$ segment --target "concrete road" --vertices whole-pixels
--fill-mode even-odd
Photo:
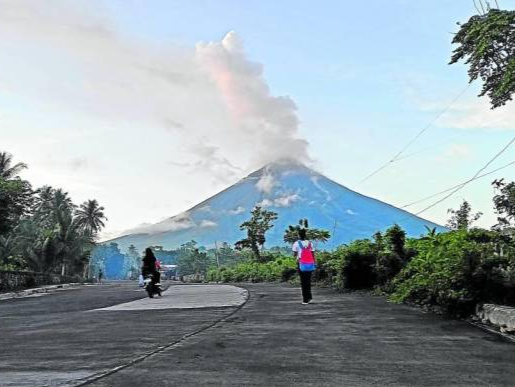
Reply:
[[[174,342],[186,335],[208,326],[236,309],[245,300],[242,289],[229,286],[189,285],[172,285],[161,298],[149,299],[135,282],[119,282],[57,291],[24,298],[0,301],[0,386],[73,386],[97,373],[101,373],[153,352],[161,347]],[[212,293],[217,296],[213,303]]]
[[[240,309],[230,306],[178,309],[126,310],[126,305],[142,294],[132,295],[126,285],[113,285],[72,291],[30,300],[15,300],[8,304],[0,301],[0,347],[13,349],[11,353],[0,352],[0,384],[13,385],[29,380],[25,385],[76,385],[81,378],[94,386],[406,386],[515,386],[515,345],[497,336],[482,331],[464,322],[449,320],[405,306],[388,304],[381,298],[357,294],[337,294],[328,289],[315,289],[315,305],[300,305],[299,289],[284,285],[264,285],[244,285],[250,290],[250,300]],[[206,287],[207,293],[219,291],[235,304],[244,295],[229,287],[227,292]],[[188,333],[191,335],[175,345],[161,347],[158,352],[147,357],[143,355]],[[91,310],[117,305],[126,304],[119,310]],[[66,306],[65,300],[74,300],[75,307]],[[189,289],[194,293],[203,289],[199,287]],[[77,300],[86,306],[79,307]],[[90,378],[95,373],[99,379]],[[215,322],[228,315],[222,322]]]

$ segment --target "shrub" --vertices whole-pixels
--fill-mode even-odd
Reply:
[[[209,270],[206,277],[208,281],[227,282],[264,282],[287,281],[293,277],[296,272],[296,262],[293,257],[281,256],[276,256],[275,259],[267,262],[242,262],[230,267],[222,267]]]
[[[471,279],[478,261],[481,259],[481,250],[477,244],[469,239],[466,231],[457,231],[437,235],[429,241],[424,240],[417,244],[417,254],[399,274],[393,283],[393,292],[390,297],[391,301],[400,302],[409,301],[429,305],[439,305],[447,312],[460,315],[469,313],[475,304],[476,299],[472,285]]]

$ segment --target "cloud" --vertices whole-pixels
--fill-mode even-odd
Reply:
[[[263,207],[289,207],[294,203],[302,199],[301,198],[298,194],[291,194],[289,195],[284,195],[284,196],[273,199],[273,200],[265,198],[260,202],[256,205]]]
[[[208,227],[216,227],[217,225],[217,223],[213,221],[209,220],[202,220],[199,226],[203,228]]]
[[[274,202],[272,200],[264,198],[261,202],[257,203],[257,206],[262,207],[269,207],[274,205]]]
[[[145,223],[138,226],[124,231],[121,235],[144,233],[151,234],[164,232],[171,231],[177,231],[191,228],[196,227],[196,223],[190,218],[190,214],[187,212],[183,213],[155,224],[151,224]]]
[[[242,213],[246,211],[244,207],[240,206],[239,205],[236,209],[230,210],[229,211],[230,214],[233,215],[237,215]]]
[[[263,76],[263,65],[248,59],[242,42],[234,31],[229,32],[221,41],[198,44],[194,47],[182,47],[170,42],[158,46],[143,40],[137,41],[120,34],[98,5],[55,0],[51,6],[38,0],[6,0],[0,4],[0,84],[10,92],[31,97],[65,109],[105,120],[112,129],[124,135],[122,127],[128,123],[141,128],[142,133],[154,129],[158,132],[168,131],[174,162],[183,165],[196,175],[227,181],[242,175],[242,168],[247,172],[279,158],[295,155],[302,161],[310,160],[307,141],[300,136],[296,104],[289,96],[273,96]]]
[[[515,130],[515,104],[508,104],[499,108],[492,110],[488,101],[486,98],[477,98],[475,99],[470,99],[461,103],[456,103],[437,123],[439,127],[458,129],[471,129],[494,130]]]
[[[296,202],[301,199],[299,195],[297,194],[291,194],[293,195],[289,195],[278,198],[274,200],[274,205],[278,207],[289,207],[295,202]]]
[[[270,194],[272,190],[278,183],[275,178],[269,171],[265,170],[265,171],[260,177],[256,184],[256,189],[257,187],[258,191],[263,193]]]

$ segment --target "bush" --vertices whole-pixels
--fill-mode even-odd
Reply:
[[[346,289],[365,289],[372,288],[376,283],[376,274],[374,268],[376,261],[376,256],[373,242],[369,240],[359,240],[353,242],[349,245],[337,250],[336,254],[341,254],[342,260],[342,264],[340,272],[340,282]]]
[[[215,268],[208,271],[206,278],[208,281],[219,282],[263,282],[286,281],[290,280],[296,274],[296,262],[293,257],[281,256],[279,255],[273,260],[264,263],[258,262],[243,262],[230,267]]]
[[[469,237],[468,232],[463,230],[436,235],[432,240],[421,240],[412,242],[416,247],[417,254],[399,274],[393,282],[393,292],[389,298],[394,302],[413,302],[428,305],[439,305],[447,312],[452,314],[463,315],[470,313],[477,302],[481,299],[480,292],[474,285],[474,278],[477,274],[485,253],[491,253],[491,251],[484,251],[484,246],[475,242]]]

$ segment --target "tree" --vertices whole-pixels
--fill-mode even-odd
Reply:
[[[278,214],[271,211],[263,210],[260,206],[256,206],[251,212],[251,219],[245,222],[240,225],[240,230],[246,230],[247,234],[247,238],[241,240],[235,243],[235,248],[238,250],[242,250],[248,247],[252,251],[256,260],[261,261],[260,249],[264,247],[266,240],[265,233],[273,227],[273,221],[277,220]]]
[[[0,270],[13,270],[20,269],[24,267],[25,263],[21,256],[17,252],[17,242],[15,237],[11,235],[7,236],[0,236]]]
[[[404,249],[406,237],[406,233],[399,225],[395,224],[393,226],[386,230],[384,237],[386,242],[387,248],[389,251],[397,255],[404,260],[405,256],[405,249]]]
[[[374,245],[377,256],[375,267],[376,281],[382,286],[387,285],[400,271],[410,257],[405,248],[406,237],[406,233],[399,225],[395,224],[385,231],[384,235],[377,233],[374,236]]]
[[[88,261],[89,253],[94,244],[90,234],[81,230],[77,220],[69,209],[65,207],[61,207],[56,211],[57,221],[54,227],[52,236],[56,251],[56,259],[61,265],[61,275],[71,274],[82,271],[84,266]]]
[[[471,212],[471,206],[465,199],[460,206],[459,210],[448,209],[448,213],[453,215],[451,217],[447,222],[446,226],[452,230],[468,230],[474,222],[478,220],[483,214],[480,212],[473,214]]]
[[[299,231],[302,228],[306,230],[306,236],[308,240],[315,241],[319,241],[323,243],[327,242],[330,237],[330,233],[326,230],[311,228],[309,227],[307,219],[299,219],[299,224],[294,226],[290,225],[284,234],[283,239],[285,243],[291,244],[295,243],[298,239]]]
[[[25,215],[29,210],[32,204],[32,199],[33,193],[32,188],[29,182],[21,179],[18,175],[21,171],[27,168],[27,164],[21,163],[13,164],[12,155],[6,152],[0,152],[0,235],[5,235],[14,228],[21,216]]]
[[[125,266],[124,269],[131,279],[136,277],[139,270],[140,264],[140,256],[138,250],[132,243],[128,248],[125,255],[126,259],[124,262]]]
[[[460,45],[454,50],[449,64],[454,64],[463,59],[468,66],[469,83],[479,78],[484,82],[479,96],[487,95],[490,99],[492,109],[505,105],[507,101],[511,100],[515,89],[515,11],[510,11],[495,9],[489,9],[487,13],[473,16],[464,24],[460,28],[458,32],[454,37],[452,43]]]
[[[18,163],[12,166],[12,155],[6,152],[0,152],[0,177],[4,180],[11,180],[17,177],[19,173],[23,170],[27,168],[27,165],[23,163]]]
[[[33,192],[30,183],[17,177],[12,180],[6,180],[0,176],[0,235],[4,235],[13,230],[21,217],[29,213],[33,202]]]
[[[230,265],[235,263],[241,260],[241,255],[240,257],[239,253],[232,249],[230,245],[226,242],[222,242],[221,246],[219,247],[217,252],[219,259],[219,264],[222,265]]]
[[[492,184],[496,192],[495,196],[493,198],[495,212],[499,215],[497,219],[499,223],[493,228],[502,229],[515,225],[515,182],[506,183],[503,178],[499,180],[495,180]]]
[[[104,214],[104,207],[100,206],[96,200],[88,200],[83,203],[79,207],[76,212],[77,222],[78,227],[82,230],[86,232],[95,237],[98,233],[105,225],[103,221],[107,219]]]
[[[82,274],[94,243],[93,238],[103,225],[104,216],[102,207],[94,200],[87,201],[78,209],[64,190],[45,186],[34,192],[29,182],[21,179],[18,174],[27,167],[24,163],[13,164],[12,156],[5,152],[0,152],[0,265],[4,268],[24,268],[39,272],[49,272],[74,275]]]
[[[206,272],[210,262],[206,252],[200,250],[196,246],[197,243],[194,240],[185,244],[181,245],[181,253],[178,260],[178,270],[181,275],[195,274],[197,277],[201,274],[203,274]]]

